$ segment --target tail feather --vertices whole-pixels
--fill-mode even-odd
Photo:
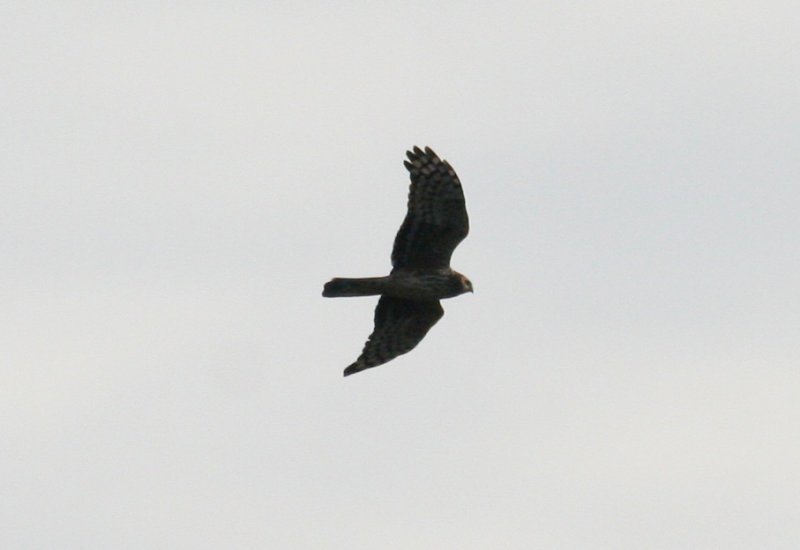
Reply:
[[[382,293],[384,288],[387,277],[376,277],[372,278],[335,278],[325,284],[322,295],[325,297],[347,297],[377,295]]]

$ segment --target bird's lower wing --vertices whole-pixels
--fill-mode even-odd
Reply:
[[[345,377],[357,372],[383,364],[400,355],[409,352],[422,340],[429,330],[444,314],[442,307],[438,301],[418,301],[382,296],[375,310],[374,329],[357,360],[343,371]]]

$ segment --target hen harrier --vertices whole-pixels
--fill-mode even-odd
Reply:
[[[395,238],[391,259],[393,268],[389,276],[368,278],[335,278],[324,285],[323,296],[332,297],[382,295],[375,310],[374,329],[357,360],[343,371],[346,376],[380,365],[414,348],[444,313],[439,300],[472,291],[472,283],[465,277],[450,268],[451,255],[458,244],[467,236],[469,227],[462,187],[456,174],[447,162],[442,160],[428,147],[423,151],[415,147],[407,153],[409,161],[403,161],[410,173],[411,182],[407,214]]]

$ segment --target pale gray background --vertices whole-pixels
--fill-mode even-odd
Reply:
[[[348,2],[172,2],[9,2],[2,9],[0,284],[0,546],[10,549],[441,549],[735,549],[800,548],[800,8],[796,2]],[[404,215],[408,181],[402,154],[414,144],[431,146],[455,166],[465,186],[473,232],[455,253],[454,266],[474,280],[476,293],[445,302],[446,315],[414,352],[378,369],[342,379],[371,329],[374,299],[322,300],[321,285],[330,277],[386,274],[392,239]]]

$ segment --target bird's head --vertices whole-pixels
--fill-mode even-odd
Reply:
[[[461,282],[462,289],[462,293],[468,292],[473,293],[473,286],[471,282],[468,278],[461,274],[458,274],[459,277]]]

